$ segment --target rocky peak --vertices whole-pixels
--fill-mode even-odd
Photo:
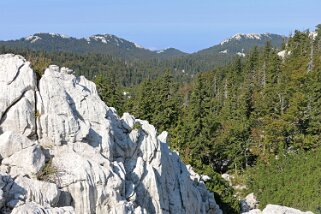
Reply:
[[[9,54],[0,56],[0,87],[4,93],[0,93],[0,119],[0,207],[1,213],[98,213],[222,213],[215,201],[213,194],[206,189],[203,178],[182,163],[178,155],[169,150],[166,141],[167,136],[165,132],[157,137],[157,130],[147,121],[140,120],[126,112],[120,118],[114,108],[106,106],[99,98],[95,84],[82,77],[75,77],[72,70],[55,66],[49,66],[38,83],[29,63],[21,56]]]
[[[55,33],[37,33],[23,38],[22,39],[31,43],[36,43],[37,41],[41,41],[41,40],[49,38],[54,39],[70,39],[72,38],[66,35]]]
[[[115,45],[120,46],[120,44],[128,42],[128,41],[125,40],[117,37],[117,36],[109,34],[99,34],[91,36],[88,38],[85,39],[89,42],[92,41],[100,42],[106,44],[117,44]]]
[[[229,42],[233,41],[237,41],[237,40],[239,41],[243,39],[260,40],[263,38],[267,39],[265,38],[271,39],[271,34],[267,33],[261,34],[249,33],[251,34],[243,34],[240,33],[236,34],[230,38],[224,40],[219,44],[223,45]]]

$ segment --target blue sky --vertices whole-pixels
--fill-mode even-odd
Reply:
[[[321,23],[321,0],[315,0],[195,0],[66,0],[1,0],[0,5],[0,40],[17,39],[38,32],[52,32],[65,34],[75,37],[84,37],[99,33],[106,33],[113,34],[142,45],[147,48],[160,49],[170,47],[174,47],[184,51],[191,52],[212,46],[220,41],[237,33],[262,33],[269,32],[287,35],[296,29],[303,30],[308,28],[313,29],[315,25]]]

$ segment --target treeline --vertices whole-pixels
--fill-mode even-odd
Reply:
[[[27,49],[11,49],[1,45],[0,50],[0,54],[9,53],[15,53],[23,56],[32,63],[32,67],[38,74],[42,75],[43,71],[51,64],[54,64],[71,68],[76,72],[76,75],[83,75],[92,80],[98,76],[102,76],[107,79],[113,78],[119,85],[124,87],[139,84],[143,80],[147,78],[153,79],[157,77],[160,71],[153,69],[153,67],[146,63],[140,62],[132,62],[123,60],[110,55],[94,54],[78,54],[62,52],[54,52],[34,51]]]
[[[227,66],[197,75],[191,83],[183,84],[176,83],[170,71],[155,80],[146,80],[130,90],[126,89],[126,97],[120,92],[118,96],[123,98],[119,105],[114,102],[114,106],[122,111],[127,111],[142,119],[146,119],[156,126],[159,131],[168,130],[170,134],[170,145],[172,149],[176,149],[185,163],[191,164],[199,173],[217,177],[216,173],[235,172],[243,172],[259,164],[270,164],[275,158],[295,153],[302,155],[304,151],[312,151],[320,147],[321,139],[321,28],[317,27],[317,37],[307,31],[303,32],[297,31],[292,35],[284,46],[283,54],[268,43],[264,48],[256,48],[245,58],[239,58]],[[232,198],[230,189],[226,186],[213,181],[206,184],[214,191],[219,192],[223,203],[230,203],[224,208],[227,213],[238,212],[238,206]],[[103,96],[104,100],[108,103],[112,96]],[[258,167],[257,170],[264,170],[264,167]],[[219,189],[217,185],[222,185]]]
[[[142,81],[147,79],[154,80],[163,74],[165,70],[170,70],[176,82],[189,82],[195,74],[217,66],[217,63],[212,63],[210,59],[203,61],[187,57],[180,57],[164,60],[160,59],[142,60],[126,60],[106,54],[99,54],[85,53],[85,54],[65,52],[37,51],[28,49],[8,47],[0,44],[0,54],[13,53],[21,55],[31,62],[34,70],[41,76],[43,72],[50,64],[54,64],[71,68],[76,72],[76,75],[82,75],[91,80],[95,79],[97,76],[101,76],[108,80],[109,79],[113,79],[121,87],[130,87],[141,83]]]

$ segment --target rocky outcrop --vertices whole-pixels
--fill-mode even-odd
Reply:
[[[35,99],[34,92],[36,89],[36,82],[34,73],[30,67],[30,63],[20,56],[0,55],[0,91],[3,93],[0,93],[0,125],[1,129],[0,132],[10,131],[30,137],[32,137],[35,133]]]
[[[292,208],[287,207],[278,205],[267,205],[265,209],[262,211],[258,209],[254,209],[248,212],[242,214],[313,214],[313,213],[309,211],[307,212],[303,212],[299,210]]]
[[[99,98],[95,85],[83,77],[77,77],[72,74],[72,70],[50,65],[38,83],[29,63],[23,57],[8,54],[0,56],[0,89],[5,92],[0,94],[0,161],[0,208],[2,213],[98,213],[221,213],[212,193],[207,190],[202,177],[193,172],[192,168],[184,165],[177,154],[170,151],[166,143],[167,133],[165,132],[158,136],[155,128],[146,121],[140,120],[127,113],[120,118],[114,109],[105,105]]]
[[[253,194],[255,193],[251,193],[247,195],[244,199],[240,200],[240,203],[241,213],[250,212],[248,211],[253,210],[259,207],[259,203],[255,195]]]

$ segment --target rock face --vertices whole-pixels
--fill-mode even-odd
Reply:
[[[216,203],[213,195],[206,188],[202,177],[194,173],[192,169],[181,162],[179,156],[168,149],[166,142],[167,132],[162,133],[158,138],[156,129],[146,121],[139,120],[127,113],[120,118],[114,109],[105,105],[99,98],[95,85],[83,77],[75,77],[70,69],[51,66],[47,69],[38,83],[29,63],[23,57],[8,54],[0,56],[0,88],[4,93],[0,93],[0,213],[47,213],[51,214],[70,213],[162,213],[222,213]]]
[[[2,132],[9,130],[28,137],[32,137],[35,133],[35,99],[34,92],[36,89],[36,82],[34,73],[30,67],[30,63],[20,56],[16,56],[0,55],[0,89],[2,93],[0,93],[0,123]]]

